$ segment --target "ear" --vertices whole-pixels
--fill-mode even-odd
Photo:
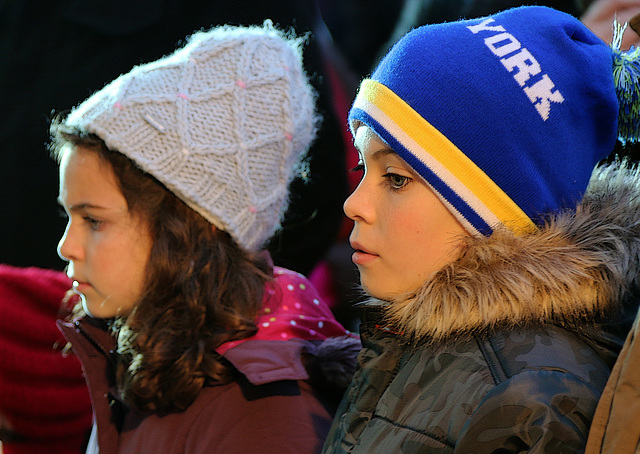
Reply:
[[[211,223],[211,228],[213,233],[214,233],[218,230],[216,226],[212,224]]]

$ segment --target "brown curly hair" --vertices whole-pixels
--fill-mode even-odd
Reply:
[[[227,233],[215,228],[154,178],[144,172],[132,161],[117,151],[110,150],[98,136],[75,128],[68,128],[61,120],[53,120],[51,128],[52,138],[51,147],[52,155],[59,163],[66,145],[79,146],[95,151],[112,166],[130,213],[146,222],[154,239],[146,271],[146,282],[140,299],[130,313],[115,320],[112,326],[117,343],[117,384],[122,397],[127,403],[142,412],[169,413],[185,410],[195,399],[203,386],[208,383],[225,383],[233,379],[234,368],[214,350],[224,342],[250,337],[257,329],[254,321],[261,305],[264,285],[272,276],[268,259],[259,253],[250,253],[239,247]]]

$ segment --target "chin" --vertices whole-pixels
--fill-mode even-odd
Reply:
[[[370,283],[363,279],[361,279],[361,285],[366,294],[370,297],[385,301],[392,301],[397,298],[410,293],[410,290],[400,289],[396,287],[387,285],[380,285],[384,283],[381,283],[378,279],[378,282]]]
[[[85,296],[84,295],[80,295],[81,302],[83,310],[87,315],[93,318],[99,318],[91,311],[90,306]]]
[[[116,314],[106,312],[104,306],[101,311],[100,304],[98,304],[98,307],[90,302],[83,296],[81,296],[82,306],[85,313],[89,316],[96,319],[104,319],[113,318]]]
[[[381,290],[378,286],[372,285],[368,285],[363,282],[361,284],[366,294],[370,297],[382,300],[389,300],[391,297],[389,293]]]

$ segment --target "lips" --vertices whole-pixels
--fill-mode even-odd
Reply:
[[[354,240],[350,240],[350,244],[353,250],[354,249],[356,251],[368,254],[372,254],[372,252],[368,250],[360,243]]]
[[[355,241],[350,241],[351,246],[355,251],[352,255],[352,260],[354,264],[359,265],[365,265],[378,258],[378,255],[368,250],[363,246],[359,243]]]
[[[72,277],[71,278],[73,281],[72,286],[72,290],[76,293],[80,294],[91,286],[90,285],[89,283],[77,280]]]

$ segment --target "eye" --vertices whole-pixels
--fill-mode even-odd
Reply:
[[[68,214],[64,208],[60,206],[58,206],[58,214],[62,219],[67,220],[69,219],[69,215]]]
[[[388,173],[382,176],[387,179],[390,189],[394,190],[398,190],[402,189],[408,185],[412,180],[410,177],[408,177],[393,173]]]
[[[84,216],[83,219],[89,226],[90,229],[94,231],[98,231],[102,226],[103,222],[95,219],[89,216]]]
[[[356,166],[349,170],[354,173],[360,172],[363,172],[365,168],[364,164],[361,160]]]

